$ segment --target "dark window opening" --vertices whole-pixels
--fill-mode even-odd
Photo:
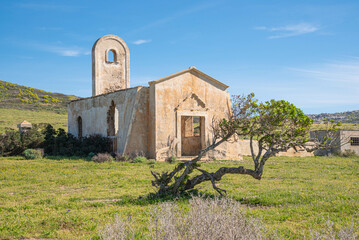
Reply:
[[[108,111],[107,114],[107,121],[108,127],[107,132],[107,136],[115,136],[115,111],[116,107],[113,101],[112,101]]]
[[[359,137],[351,137],[350,142],[352,147],[353,146],[359,146]]]
[[[80,116],[77,118],[78,130],[78,138],[82,138],[83,135],[82,130],[82,118]]]

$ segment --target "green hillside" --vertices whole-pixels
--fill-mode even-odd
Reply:
[[[0,80],[0,108],[6,108],[26,110],[47,111],[58,113],[67,113],[66,107],[69,102],[78,98],[79,97],[57,93],[46,92],[46,91],[29,87],[15,84],[8,82]]]
[[[355,111],[350,111],[334,113],[330,113],[312,114],[307,115],[312,118],[314,121],[314,123],[322,123],[325,119],[330,120],[332,120],[336,122],[340,121],[343,123],[349,123],[347,124],[353,123],[351,124],[359,123],[359,110],[353,110]]]
[[[64,94],[47,92],[43,90],[33,88],[15,84],[0,80],[0,133],[5,131],[9,128],[16,129],[18,124],[24,120],[26,120],[33,124],[45,123],[49,123],[53,125],[57,128],[61,127],[62,128],[67,129],[67,105],[70,101],[78,98],[79,97]]]

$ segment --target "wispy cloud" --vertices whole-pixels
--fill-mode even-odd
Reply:
[[[155,27],[163,25],[174,20],[185,16],[191,14],[202,11],[206,9],[215,7],[216,6],[221,2],[218,1],[214,1],[216,2],[207,2],[203,4],[195,5],[187,9],[180,11],[177,12],[168,17],[163,18],[149,23],[139,28],[133,30],[128,34],[133,34],[139,32]]]
[[[28,3],[27,3],[20,3],[16,5],[21,8],[25,8],[35,10],[55,10],[66,11],[70,11],[83,7],[75,6],[65,5],[47,4]]]
[[[350,84],[351,83],[356,85],[353,87],[359,86],[359,58],[354,57],[349,60],[343,61],[339,61],[322,64],[316,67],[310,68],[287,68],[290,70],[302,73],[306,76],[314,79],[327,81],[346,84]]]
[[[48,52],[57,54],[61,56],[74,57],[80,56],[83,55],[89,55],[90,53],[91,52],[87,50],[83,50],[82,48],[75,46],[69,46],[71,47],[55,45],[39,44],[33,44],[33,48],[34,47],[40,50]]]
[[[139,39],[141,40],[137,40],[133,42],[132,43],[136,45],[139,45],[151,42],[153,40],[149,39],[147,40]]]
[[[38,30],[45,31],[58,31],[63,29],[59,27],[49,27],[41,26],[43,27],[39,27],[35,28]]]
[[[312,33],[317,31],[320,29],[319,26],[309,23],[298,23],[300,24],[288,25],[281,26],[275,27],[268,27],[262,26],[256,27],[253,29],[258,30],[266,31],[274,33],[274,34],[268,37],[270,39],[274,39],[290,37],[302,35]]]

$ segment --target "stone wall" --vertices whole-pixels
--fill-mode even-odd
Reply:
[[[128,142],[131,142],[131,146],[136,146],[137,151],[147,152],[147,119],[143,116],[147,115],[147,96],[148,88],[142,87],[129,88],[131,89],[122,90],[111,93],[73,101],[68,106],[68,119],[69,133],[70,133],[77,137],[78,135],[78,125],[77,121],[78,117],[82,117],[82,122],[83,136],[99,134],[103,136],[108,136],[108,123],[107,118],[110,107],[113,101],[115,108],[115,135],[117,138],[117,151],[121,153],[126,152],[126,148],[130,149]],[[133,133],[137,140],[132,139],[129,137]],[[135,118],[137,113],[139,117]]]
[[[357,145],[352,145],[350,141],[352,137],[354,137],[359,138],[359,130],[340,130],[341,145],[340,150],[343,152],[347,150],[349,150],[354,151],[358,156],[359,154],[359,146]]]
[[[298,149],[298,151],[295,151],[295,150],[291,148],[286,152],[281,152],[276,155],[279,156],[298,157],[302,157],[313,156],[315,155],[311,152],[308,152],[303,149]],[[240,149],[240,153],[244,156],[251,156],[250,144],[250,140],[244,139],[243,139],[238,140],[238,141]],[[255,154],[259,153],[258,152],[258,143],[257,141],[253,141],[253,149]]]

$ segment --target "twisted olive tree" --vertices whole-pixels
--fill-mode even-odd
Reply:
[[[283,100],[279,101],[273,100],[261,103],[254,99],[254,94],[252,93],[247,96],[233,96],[233,111],[228,119],[224,119],[212,122],[212,129],[213,139],[211,144],[206,148],[200,151],[197,157],[189,161],[180,163],[170,172],[163,172],[161,173],[151,172],[155,179],[151,182],[157,189],[157,195],[161,195],[172,194],[177,195],[183,192],[191,190],[197,185],[206,181],[211,181],[213,188],[221,195],[227,191],[216,187],[216,181],[220,181],[225,174],[242,174],[249,175],[258,180],[262,178],[264,167],[267,160],[280,152],[284,152],[291,148],[297,149],[302,148],[312,151],[324,143],[316,141],[309,150],[306,144],[309,140],[309,130],[313,121],[299,109],[292,104]],[[200,168],[200,164],[198,163],[207,152],[214,149],[224,142],[241,136],[246,136],[250,141],[250,147],[253,164],[253,169],[249,169],[242,166],[234,167],[222,167],[214,172],[209,172]],[[197,176],[189,175],[194,171],[198,171]],[[257,149],[254,146],[254,141],[258,141],[256,145]]]

